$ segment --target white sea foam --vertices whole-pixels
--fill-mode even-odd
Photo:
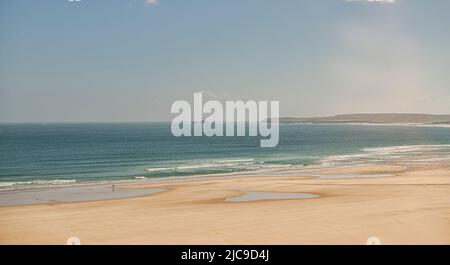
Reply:
[[[426,127],[441,128],[450,128],[450,124],[421,124],[416,126],[421,127]]]
[[[369,157],[372,155],[370,154],[361,153],[357,154],[339,155],[330,156],[326,158],[322,159],[322,161],[342,161],[358,159],[363,158]]]
[[[420,159],[416,159],[415,161],[420,162],[437,162],[450,161],[450,156],[438,156],[436,157],[432,157]]]
[[[390,146],[386,147],[364,148],[363,150],[364,152],[368,152],[372,153],[381,154],[404,153],[407,152],[428,151],[438,150],[450,148],[450,145],[406,145],[404,146]]]
[[[225,166],[223,165],[207,164],[195,164],[197,165],[193,164],[195,165],[181,166],[176,167],[177,170],[184,170],[204,168],[216,167],[221,166]]]
[[[254,159],[231,159],[227,160],[222,160],[206,161],[199,163],[196,164],[182,165],[171,167],[162,167],[148,168],[145,170],[149,172],[172,171],[177,171],[190,170],[210,168],[216,168],[220,167],[225,168],[234,167],[238,167],[255,164]]]
[[[335,155],[324,158],[320,161],[323,163],[332,163],[336,164],[343,163],[375,162],[390,161],[405,159],[412,161],[447,161],[450,153],[450,145],[446,144],[438,144],[436,145],[413,145],[397,146],[373,147],[363,148],[360,153],[347,154],[343,155]],[[437,155],[437,159],[433,157]]]
[[[287,168],[295,166],[292,164],[265,164],[265,165],[260,168],[264,168],[262,169],[270,168]],[[301,165],[297,165],[300,166],[301,168]]]
[[[145,170],[149,172],[160,171],[165,171],[173,169],[174,168],[169,168],[165,167],[163,168],[148,168]]]
[[[69,184],[73,184],[77,182],[77,180],[76,179],[64,180],[54,179],[56,180],[37,180],[32,182],[32,184],[43,185],[54,185]]]
[[[59,179],[55,179],[53,180],[41,180],[27,181],[7,182],[0,182],[0,189],[11,189],[30,186],[28,187],[41,186],[47,186],[62,185],[73,184],[78,183],[76,179],[65,180]]]
[[[255,160],[253,159],[231,159],[227,160],[219,160],[215,162],[221,163],[236,162],[252,162]]]
[[[26,185],[28,184],[29,185],[33,183],[31,182],[0,182],[0,187],[12,187],[16,185]]]

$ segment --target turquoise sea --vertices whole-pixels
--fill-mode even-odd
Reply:
[[[276,148],[260,148],[258,137],[172,137],[169,123],[58,123],[36,124],[0,124],[0,189],[7,189],[25,187],[29,185],[52,185],[90,181],[151,178],[217,174],[251,171],[290,169],[332,165],[341,163],[382,162],[394,159],[398,161],[450,161],[450,128],[382,125],[308,124],[280,124],[280,142]]]

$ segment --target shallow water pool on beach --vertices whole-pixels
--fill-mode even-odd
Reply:
[[[255,201],[272,200],[276,200],[299,199],[306,199],[319,198],[320,196],[318,195],[306,193],[294,193],[274,192],[245,192],[243,195],[235,197],[230,197],[225,199],[225,201],[230,202],[250,202]]]

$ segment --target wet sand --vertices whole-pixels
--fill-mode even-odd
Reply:
[[[129,190],[165,189],[160,192],[129,198],[64,203],[56,202],[27,205],[0,207],[0,244],[64,244],[69,237],[78,237],[82,244],[366,244],[368,237],[375,236],[384,244],[450,244],[450,165],[446,163],[416,163],[407,165],[366,165],[313,170],[278,176],[234,176],[230,178],[210,178],[179,182],[145,183],[121,185],[120,189]],[[236,201],[226,201],[247,195],[258,200]],[[326,175],[348,175],[348,178],[326,178]],[[286,198],[278,194],[297,194],[299,198]],[[312,198],[301,198],[300,194],[314,194]],[[271,199],[260,195],[272,194]],[[387,174],[377,177],[364,176]]]
[[[49,204],[73,202],[90,201],[100,200],[119,199],[143,196],[165,191],[163,188],[128,189],[122,188],[122,185],[116,184],[104,184],[94,184],[90,185],[83,185],[71,186],[55,187],[39,188],[20,190],[0,191],[0,206],[24,205],[33,204],[41,204],[45,203]]]

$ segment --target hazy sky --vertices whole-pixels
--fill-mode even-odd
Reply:
[[[307,1],[269,0],[85,0],[76,3],[66,0],[1,0],[0,5],[0,122],[52,121],[155,121],[171,119],[170,106],[176,99],[192,100],[194,91],[206,90],[209,98],[243,100],[279,100],[281,116],[312,116],[347,113],[386,112],[401,112],[450,113],[450,0],[311,0]]]

